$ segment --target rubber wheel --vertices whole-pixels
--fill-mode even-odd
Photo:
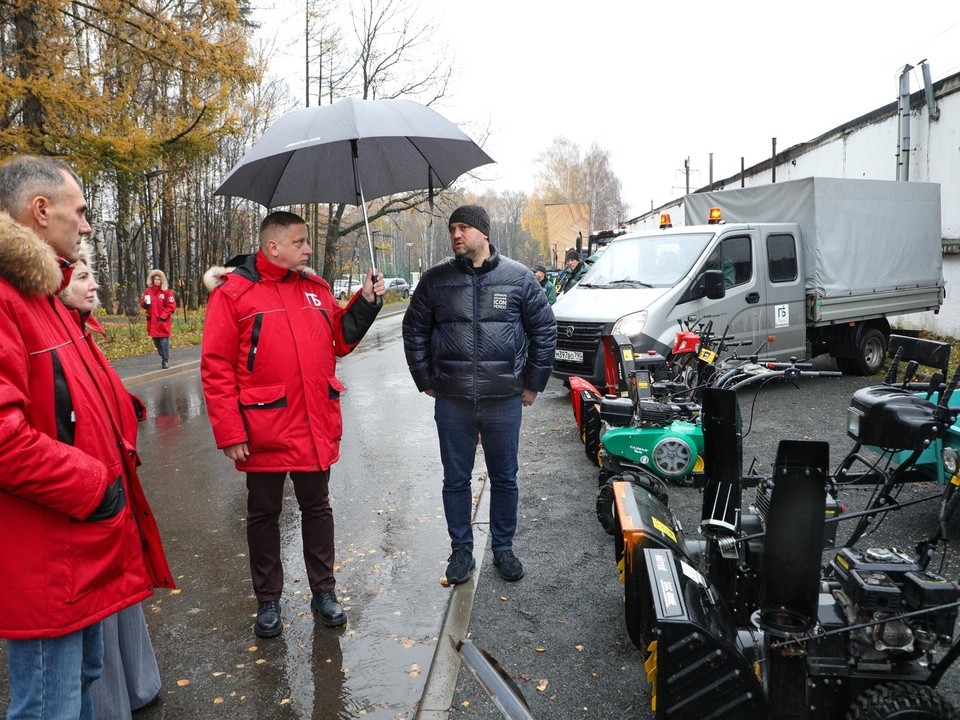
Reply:
[[[601,436],[602,424],[598,406],[592,404],[583,406],[581,417],[583,426],[581,430],[581,439],[584,444],[584,449],[586,457],[597,467],[602,467],[599,455],[601,447]]]
[[[887,348],[883,333],[875,328],[868,328],[862,334],[856,349],[857,353],[855,357],[838,359],[838,367],[844,374],[856,376],[873,376],[883,367]]]
[[[614,495],[611,481],[607,480],[604,484],[599,487],[596,502],[596,511],[597,517],[601,525],[608,535],[614,536],[615,530],[614,505]]]
[[[846,720],[954,720],[958,717],[955,709],[934,689],[921,684],[902,682],[893,682],[878,685],[862,693],[850,707],[846,715]]]
[[[845,375],[855,376],[859,374],[857,370],[858,365],[855,360],[848,358],[835,358],[838,369]]]

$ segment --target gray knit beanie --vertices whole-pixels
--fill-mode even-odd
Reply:
[[[457,208],[451,215],[447,226],[457,223],[463,223],[471,226],[477,229],[485,236],[489,237],[490,231],[490,222],[489,217],[484,208],[478,205],[464,205]]]

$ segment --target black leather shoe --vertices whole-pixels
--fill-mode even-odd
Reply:
[[[163,359],[161,365],[162,369],[167,369],[168,367],[168,361]]]
[[[328,627],[337,627],[343,625],[348,621],[342,606],[338,600],[334,589],[320,591],[311,599],[311,608],[315,613],[319,615],[321,622]]]
[[[257,637],[264,638],[271,638],[280,635],[282,631],[282,626],[280,606],[278,601],[260,601],[258,604],[258,609],[256,622],[254,626],[254,631]]]

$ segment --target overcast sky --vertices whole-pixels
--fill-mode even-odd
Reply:
[[[751,0],[665,2],[638,0],[567,3],[532,0],[488,0],[484,3],[464,3],[448,0],[419,0],[416,16],[437,26],[437,49],[451,55],[457,69],[448,97],[434,107],[477,140],[489,129],[484,148],[497,163],[477,171],[487,188],[530,191],[535,184],[536,158],[558,136],[565,136],[585,150],[593,143],[608,151],[632,217],[684,194],[684,159],[690,157],[692,189],[709,182],[709,154],[713,153],[714,180],[739,173],[741,156],[748,167],[769,157],[774,136],[781,151],[897,99],[899,70],[912,64],[911,91],[922,88],[921,59],[929,62],[934,81],[960,71],[960,2],[939,0],[901,5],[849,0],[790,2]],[[278,20],[285,29],[274,68],[289,81],[294,97],[303,97],[302,39],[303,15],[281,1],[261,32],[270,37]],[[259,0],[265,9],[273,0]]]

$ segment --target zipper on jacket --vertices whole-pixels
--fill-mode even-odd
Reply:
[[[479,351],[479,293],[481,276],[475,274],[472,276],[473,282],[473,336],[474,348],[473,357],[474,365],[473,380],[474,384],[473,399],[475,411],[478,411],[480,402],[479,395],[479,361],[478,357]]]
[[[248,354],[247,365],[247,369],[250,373],[253,371],[264,314],[261,312],[255,315],[251,332],[251,347]]]
[[[55,349],[51,353],[53,368],[54,402],[54,410],[58,440],[72,446],[75,440],[75,425],[76,419],[68,386],[61,362]]]

